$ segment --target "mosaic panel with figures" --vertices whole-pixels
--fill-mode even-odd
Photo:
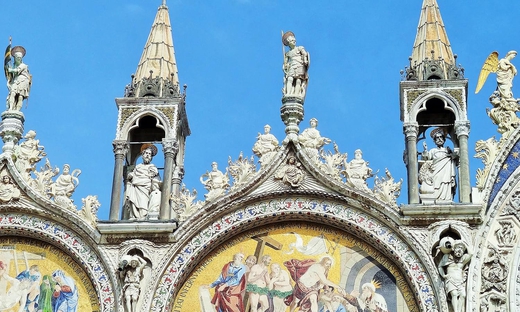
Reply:
[[[395,265],[374,248],[354,236],[331,228],[305,223],[294,222],[264,228],[247,232],[221,246],[202,261],[182,286],[173,303],[172,311],[271,311],[282,312],[291,310],[291,306],[311,309],[307,311],[337,312],[348,311],[418,311],[413,294],[405,280]]]
[[[44,312],[65,311],[100,311],[98,297],[96,291],[87,275],[77,263],[69,256],[57,248],[44,242],[17,237],[1,237],[0,242],[0,311],[40,311]]]

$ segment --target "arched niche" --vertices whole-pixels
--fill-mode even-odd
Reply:
[[[245,250],[244,256],[254,254],[256,247],[252,236],[269,237],[269,234],[260,235],[273,229],[279,231],[276,241],[283,241],[285,251],[291,243],[297,243],[294,233],[306,235],[302,243],[307,243],[321,233],[332,233],[328,241],[341,240],[342,247],[358,260],[354,263],[360,263],[369,259],[375,259],[370,263],[365,263],[358,281],[353,284],[353,288],[358,288],[372,276],[393,276],[398,286],[401,280],[405,285],[398,291],[409,295],[406,305],[410,311],[420,310],[435,311],[448,307],[443,303],[436,300],[436,289],[428,272],[436,270],[433,264],[426,257],[420,258],[398,232],[364,212],[337,202],[320,199],[292,198],[265,200],[236,209],[226,209],[226,214],[218,217],[209,215],[207,220],[198,220],[193,232],[185,233],[172,254],[165,269],[158,279],[155,293],[152,299],[151,311],[186,311],[175,307],[187,296],[186,287],[195,283],[212,283],[222,269],[222,264],[228,262],[235,252]],[[336,275],[336,283],[341,283],[347,287],[348,273],[342,279]],[[275,261],[282,262],[287,255],[280,251]],[[342,263],[339,254],[334,262]],[[312,259],[318,259],[322,255],[312,255]],[[288,230],[292,234],[282,239]],[[298,232],[300,227],[305,227],[306,231]],[[213,267],[209,270],[205,270],[210,263]],[[205,274],[199,282],[200,274]],[[246,245],[237,247],[240,243]],[[346,288],[348,292],[354,290]]]

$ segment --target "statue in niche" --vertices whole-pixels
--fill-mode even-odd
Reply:
[[[455,240],[450,237],[446,237],[441,240],[438,249],[444,254],[441,259],[438,265],[438,270],[442,279],[444,280],[444,285],[446,292],[450,299],[453,312],[465,312],[466,289],[467,271],[468,264],[472,257],[472,253],[468,251],[467,245],[461,240]]]
[[[30,177],[30,172],[35,171],[35,164],[47,155],[44,151],[44,146],[39,145],[39,140],[35,140],[36,132],[30,129],[25,136],[25,140],[15,149],[14,154],[16,158],[15,165],[17,169],[24,177],[28,181]]]
[[[290,50],[285,53],[284,58],[283,70],[285,75],[284,79],[283,96],[293,96],[304,97],[308,81],[308,70],[310,63],[310,56],[303,46],[296,46],[296,41],[294,33],[289,31],[282,35],[282,42],[284,46],[288,46]]]
[[[321,137],[320,132],[316,128],[318,124],[318,120],[315,118],[310,119],[310,128],[305,129],[298,137],[299,142],[300,142],[307,152],[313,159],[318,160],[318,155],[319,157],[318,151],[325,145],[330,143],[331,141],[330,139],[325,137]]]
[[[27,65],[22,62],[27,50],[21,46],[16,46],[10,50],[10,45],[6,48],[10,51],[10,55],[7,55],[4,61],[5,67],[5,72],[7,81],[7,85],[9,92],[6,105],[8,110],[20,111],[23,104],[23,100],[29,97],[32,77],[29,72]],[[9,66],[11,61],[11,55],[15,57],[12,66]]]
[[[424,151],[422,153],[422,159],[424,162],[419,171],[419,182],[421,186],[419,190],[420,196],[422,203],[429,204],[447,202],[452,202],[456,191],[456,168],[458,157],[458,149],[455,149],[455,152],[448,147],[443,147],[446,140],[446,133],[444,128],[439,127],[431,131],[430,135],[436,145],[436,147],[428,151],[426,142],[423,142]]]
[[[271,128],[267,123],[264,127],[264,134],[258,133],[257,140],[254,145],[252,150],[254,154],[258,156],[260,164],[266,163],[270,161],[271,157],[279,148],[279,143],[275,136],[270,133]]]
[[[123,281],[123,291],[125,302],[125,307],[127,312],[137,312],[137,305],[139,298],[141,290],[141,282],[143,278],[143,270],[147,263],[144,259],[137,255],[126,255],[121,258],[119,265],[119,271],[120,277]]]
[[[274,179],[279,180],[295,189],[300,186],[305,176],[301,163],[297,161],[296,157],[290,155],[287,159],[286,164],[278,170],[275,174]]]
[[[130,220],[143,220],[147,219],[150,212],[159,212],[161,193],[160,189],[162,184],[157,167],[150,162],[157,153],[157,148],[152,144],[143,144],[141,148],[141,156],[143,162],[135,166],[132,172],[128,173],[127,178],[127,182],[125,196],[125,207],[129,210]]]
[[[227,172],[225,174],[218,170],[218,165],[216,162],[212,162],[212,170],[203,174],[200,178],[201,183],[203,184],[206,190],[208,190],[208,194],[205,195],[206,200],[211,200],[223,194],[229,186],[229,178]]]
[[[368,192],[369,190],[366,180],[369,178],[374,176],[372,169],[368,167],[369,163],[362,158],[362,151],[358,148],[355,152],[355,158],[347,163],[345,159],[345,175],[347,179],[347,185]]]
[[[63,171],[61,175],[57,178],[55,182],[50,185],[50,194],[54,199],[55,203],[65,208],[75,209],[71,196],[79,184],[78,176],[82,173],[79,169],[75,169],[71,174],[70,171],[70,165],[66,164],[63,167]]]
[[[18,200],[20,197],[20,190],[16,187],[12,181],[10,176],[6,175],[2,175],[2,181],[0,184],[0,202],[5,203],[9,202],[12,200]]]

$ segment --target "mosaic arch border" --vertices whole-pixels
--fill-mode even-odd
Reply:
[[[420,259],[407,243],[403,240],[389,227],[365,213],[348,208],[343,204],[327,200],[322,200],[291,198],[289,199],[277,199],[261,201],[230,212],[201,231],[192,236],[190,240],[178,247],[178,251],[169,262],[159,279],[152,301],[150,312],[169,311],[175,293],[180,285],[179,280],[192,271],[197,261],[203,258],[209,251],[209,244],[215,244],[220,243],[230,238],[230,234],[239,228],[246,227],[250,228],[264,224],[277,222],[290,219],[294,220],[296,216],[312,216],[315,222],[326,223],[331,226],[347,226],[344,230],[356,235],[359,239],[374,243],[382,244],[387,250],[380,250],[390,258],[397,267],[401,268],[405,277],[409,280],[411,288],[415,293],[419,307],[422,311],[439,312],[433,284],[428,273]],[[267,218],[272,218],[268,222]]]
[[[71,255],[76,259],[81,261],[78,265],[84,268],[98,294],[100,308],[100,312],[110,312],[115,311],[115,304],[114,291],[111,284],[109,275],[105,270],[101,261],[94,251],[75,233],[57,223],[34,216],[28,216],[17,214],[0,214],[0,236],[18,236],[31,237],[49,243],[60,249],[64,252]]]
[[[513,206],[511,202],[513,196],[519,192],[520,188],[520,156],[513,156],[513,153],[520,153],[520,139],[513,144],[509,144],[509,149],[496,158],[494,165],[498,172],[493,180],[493,187],[490,193],[490,197],[487,202],[486,221],[477,233],[474,245],[478,246],[471,264],[469,273],[472,278],[468,280],[468,289],[473,289],[474,293],[478,295],[478,300],[471,300],[468,302],[467,311],[479,311],[482,297],[493,293],[493,289],[485,291],[482,286],[482,272],[485,267],[486,252],[490,246],[494,247],[505,256],[509,272],[506,278],[505,288],[502,292],[508,294],[504,297],[506,301],[505,305],[514,310],[520,308],[520,285],[516,282],[520,280],[520,248],[516,242],[513,246],[501,246],[496,244],[493,238],[494,230],[501,220],[513,219],[520,223],[520,210],[517,206]],[[516,132],[515,137],[519,136],[520,132]],[[517,213],[510,213],[515,210]],[[510,141],[507,143],[514,143]]]

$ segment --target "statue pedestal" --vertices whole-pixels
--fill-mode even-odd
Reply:
[[[304,98],[296,96],[283,96],[282,99],[282,105],[280,111],[282,120],[286,126],[285,131],[289,139],[295,140],[299,132],[298,124],[302,121],[304,114],[304,110],[303,106],[304,102]]]
[[[5,145],[2,148],[3,152],[7,153],[11,153],[18,142],[21,138],[24,130],[24,114],[19,111],[5,111],[1,114],[0,131],[0,135]]]

